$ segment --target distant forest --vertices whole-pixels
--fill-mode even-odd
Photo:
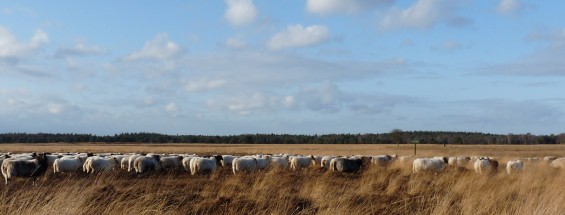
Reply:
[[[70,143],[190,143],[243,144],[409,144],[413,143],[428,144],[556,144],[565,143],[565,133],[554,135],[510,134],[505,135],[473,132],[452,132],[430,131],[403,131],[396,129],[388,133],[345,134],[304,135],[286,134],[252,134],[230,135],[170,135],[155,133],[124,133],[112,135],[101,135],[66,133],[59,133],[55,134],[49,133],[8,133],[0,134],[0,143],[57,143],[61,142]]]

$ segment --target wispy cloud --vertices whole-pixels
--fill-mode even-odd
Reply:
[[[519,1],[521,0],[500,0],[500,1],[497,7],[497,12],[501,14],[505,14],[506,15],[514,13],[518,11],[522,8],[522,3]]]
[[[539,30],[539,29],[527,35],[526,40],[531,41],[541,41],[547,44],[536,50],[530,54],[522,57],[511,62],[503,63],[492,63],[489,65],[481,67],[478,71],[482,74],[509,75],[540,76],[565,76],[565,63],[562,59],[561,56],[565,55],[565,30]]]
[[[465,17],[456,15],[455,11],[459,8],[460,1],[436,0],[417,0],[415,3],[404,9],[392,8],[384,15],[380,22],[381,29],[388,30],[411,28],[416,29],[428,29],[440,23],[445,23],[449,25],[458,27],[467,25],[473,22],[470,19]]]
[[[108,52],[106,49],[96,46],[90,46],[80,43],[77,44],[71,47],[62,47],[58,48],[55,54],[55,57],[59,58],[74,57],[82,57],[96,55],[102,55],[107,53]]]
[[[254,4],[252,0],[226,0],[227,8],[225,14],[225,18],[231,25],[236,26],[240,26],[248,24],[254,21],[258,15],[258,11]]]
[[[124,58],[124,60],[128,61],[143,60],[143,59],[150,60],[170,60],[176,57],[183,52],[183,49],[177,44],[169,40],[167,33],[161,33],[156,35],[153,39],[147,41],[141,50],[134,52]]]
[[[393,4],[397,0],[307,0],[306,5],[306,10],[311,13],[322,15],[326,15],[336,13],[343,13],[350,14],[362,11],[374,9],[375,7],[389,5]]]
[[[275,50],[280,49],[300,47],[307,47],[315,45],[326,42],[330,39],[330,34],[329,29],[325,26],[319,25],[315,25],[304,27],[301,25],[290,25],[284,30],[274,35],[267,43],[268,47]]]
[[[33,36],[29,42],[25,43],[19,42],[13,34],[9,30],[5,28],[0,26],[0,58],[19,58],[32,53],[34,51],[40,48],[45,44],[49,42],[48,35],[44,31],[40,30],[36,30]]]

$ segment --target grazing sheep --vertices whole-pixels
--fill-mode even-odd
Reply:
[[[448,158],[446,157],[435,157],[433,158],[418,158],[413,161],[413,173],[428,172],[441,172],[448,164]]]
[[[257,157],[255,158],[257,165],[257,170],[267,170],[269,167],[270,161],[270,157],[263,157],[257,158]]]
[[[120,168],[123,170],[127,170],[129,166],[129,158],[134,155],[130,155],[128,156],[123,158],[120,163]]]
[[[314,163],[315,159],[315,157],[313,156],[304,156],[306,157],[298,156],[294,156],[290,158],[290,167],[291,169],[296,171],[296,170],[309,168]]]
[[[448,162],[448,163],[450,166],[459,167],[466,167],[471,159],[470,157],[458,156],[460,157],[449,157]]]
[[[100,172],[108,172],[114,170],[119,164],[118,160],[117,159],[113,157],[109,157],[105,158],[103,157],[96,156],[92,157],[88,157],[84,163],[83,166],[83,171],[86,173],[91,173],[89,174]]]
[[[9,158],[12,156],[5,154],[3,155],[1,155],[0,158],[0,168],[4,160]]]
[[[45,155],[48,163],[48,166],[53,166],[54,161],[57,159],[61,158],[62,156],[63,155],[55,154],[47,154]]]
[[[488,172],[493,173],[497,171],[498,167],[498,161],[495,160],[490,158],[479,158],[479,159],[475,161],[474,166],[475,172],[481,174]]]
[[[518,172],[522,170],[524,165],[522,161],[520,160],[516,160],[512,161],[512,160],[507,162],[506,169],[507,173],[510,174]]]
[[[256,170],[257,168],[257,159],[253,157],[238,157],[240,158],[235,158],[232,162],[232,170],[235,175],[238,172],[251,172]]]
[[[152,155],[141,156],[136,158],[134,162],[134,167],[136,174],[140,174],[151,171],[157,171],[161,170],[160,156],[155,154],[150,154]]]
[[[392,156],[388,155],[379,155],[375,156],[372,156],[371,163],[377,166],[381,167],[385,167],[392,163],[394,160]]]
[[[357,172],[358,171],[362,168],[363,164],[363,160],[361,158],[355,157],[351,157],[353,158],[337,158],[334,162],[333,168],[331,170],[333,171],[349,173]]]
[[[205,158],[201,157],[197,157],[190,160],[190,164],[191,174],[195,175],[199,173],[210,173],[215,171],[217,167],[218,166],[216,157]]]
[[[336,156],[325,156],[323,157],[322,158],[321,163],[321,167],[323,168],[327,168],[325,169],[329,168],[331,159],[336,158]]]
[[[343,158],[341,157],[334,157],[336,158],[332,158],[330,161],[328,169],[329,167],[329,170],[335,171],[333,170],[336,169],[335,165],[337,160],[340,158]]]
[[[323,158],[322,156],[314,156],[314,161],[313,159],[314,164],[312,165],[316,166],[321,167],[322,163],[321,165],[321,162]]]
[[[565,158],[558,158],[556,159],[552,161],[551,160],[550,166],[554,168],[563,169],[565,169]]]
[[[278,168],[285,169],[289,168],[289,157],[285,155],[286,156],[275,156],[271,157],[270,161],[271,163],[270,165],[275,168]]]
[[[32,159],[30,160],[23,160],[13,159],[9,158],[4,160],[2,163],[1,170],[2,174],[5,179],[5,183],[7,186],[9,179],[16,177],[30,177],[34,179],[34,184],[36,178],[44,174],[48,168],[48,164],[47,159],[45,154],[38,155],[34,153],[31,155]]]
[[[543,159],[546,164],[549,164],[554,160],[558,158],[554,156],[545,156],[547,157],[543,157],[545,158]]]
[[[363,166],[367,166],[367,167],[371,165],[373,157],[373,156],[357,155],[351,157],[354,158],[358,158],[362,160]],[[394,155],[395,157],[391,157],[391,161],[396,158],[396,155]]]
[[[80,171],[80,170],[83,165],[86,158],[81,157],[77,155],[78,156],[72,157],[63,157],[55,160],[53,164],[53,172],[55,173],[70,172],[75,172]]]
[[[224,167],[228,167],[233,165],[232,164],[233,160],[237,157],[230,155],[222,155],[221,165]]]
[[[206,158],[214,158],[214,159],[216,162],[216,167],[218,167],[222,165],[222,162],[220,162],[224,159],[223,158],[221,155],[206,155],[201,157]]]
[[[128,159],[128,172],[130,172],[135,171],[134,167],[134,163],[137,158],[142,156],[144,155],[138,154],[133,154],[135,155],[131,155]]]
[[[182,162],[183,158],[182,156],[171,156],[167,157],[164,157],[160,158],[160,163],[162,168],[165,169],[174,169],[176,170],[181,169],[182,165],[183,166]]]
[[[192,156],[187,156],[183,158],[182,163],[183,166],[186,171],[189,172],[191,171],[190,166],[190,161],[194,158],[196,158],[196,156],[194,156],[190,155]]]

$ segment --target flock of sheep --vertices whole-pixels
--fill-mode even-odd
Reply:
[[[475,171],[480,174],[491,172],[496,170],[500,167],[496,158],[479,156],[465,157],[447,157],[417,158],[410,156],[382,155],[372,156],[364,156],[360,155],[347,157],[339,156],[287,155],[289,154],[265,155],[260,154],[243,156],[223,155],[200,156],[193,154],[130,154],[108,153],[95,154],[89,153],[54,153],[48,154],[24,153],[18,154],[0,153],[1,171],[6,183],[14,177],[27,177],[36,178],[42,175],[51,167],[54,173],[76,172],[95,173],[121,170],[138,174],[143,174],[148,172],[166,170],[179,170],[183,169],[193,175],[197,174],[214,172],[218,168],[230,168],[234,174],[265,170],[272,168],[278,168],[296,170],[318,167],[338,172],[353,173],[372,166],[385,167],[394,163],[404,166],[412,165],[412,173],[429,172],[440,172],[449,166],[464,168],[472,165]],[[541,158],[526,158],[508,161],[505,166],[507,173],[511,174],[520,171],[524,168],[524,163],[535,163],[546,164],[555,168],[565,168],[565,158],[557,158],[552,156]]]

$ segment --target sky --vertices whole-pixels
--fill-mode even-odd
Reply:
[[[0,133],[12,132],[85,133],[105,135],[126,132],[155,132],[167,134],[189,134],[220,135],[251,133],[325,134],[330,133],[382,133],[397,129],[408,131],[463,131],[505,134],[510,133],[554,134],[565,133],[565,1],[503,0],[286,0],[94,1],[0,1]]]

